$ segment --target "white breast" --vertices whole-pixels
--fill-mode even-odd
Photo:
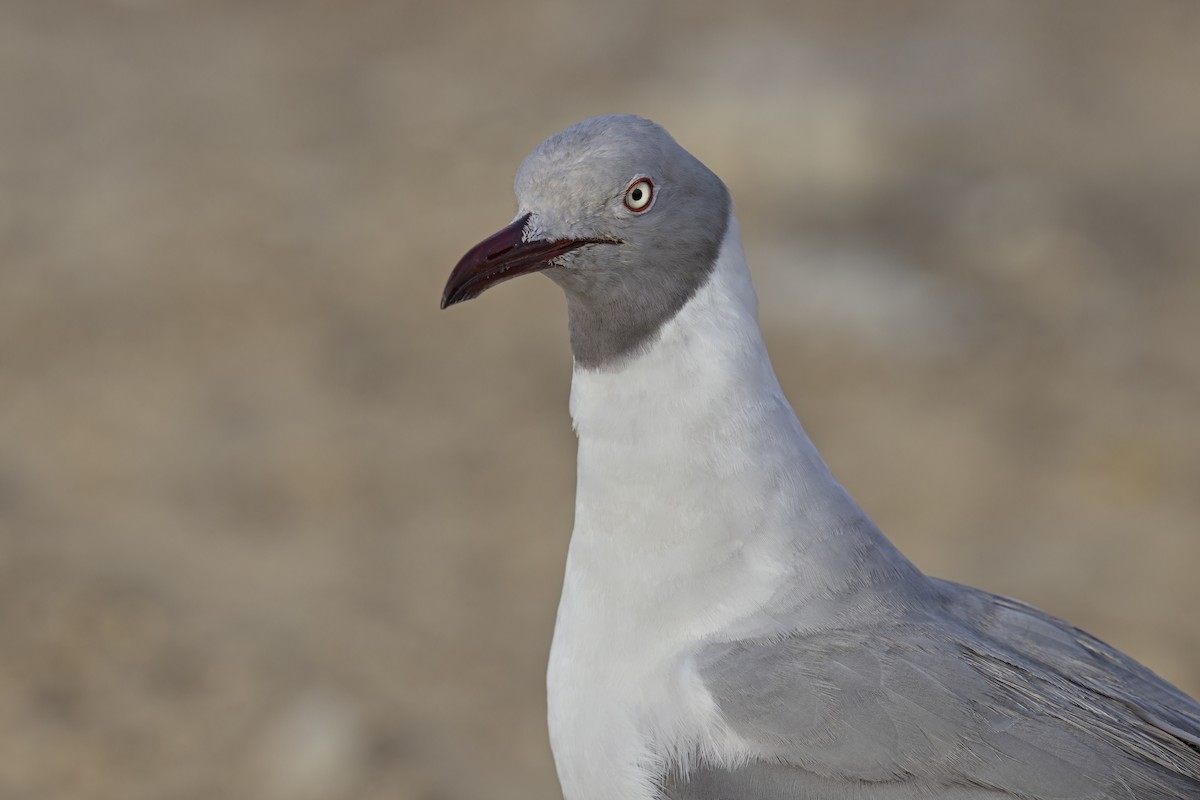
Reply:
[[[731,218],[714,273],[645,353],[612,372],[575,370],[570,406],[579,441],[576,517],[551,654],[548,678],[550,738],[567,800],[650,800],[663,764],[685,763],[701,753],[727,762],[738,747],[726,738],[714,707],[691,664],[691,655],[703,640],[768,633],[773,603],[794,605],[815,588],[804,584],[806,554],[797,534],[829,529],[831,520],[861,513],[832,478],[784,399],[769,362],[756,320],[756,300],[743,256],[736,220]]]

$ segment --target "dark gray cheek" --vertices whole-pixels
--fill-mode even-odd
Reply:
[[[570,267],[564,266],[549,269],[542,273],[556,283],[567,295],[588,293],[595,280],[584,270],[577,267]]]
[[[663,325],[673,318],[712,275],[727,226],[728,214],[725,210],[716,227],[699,230],[675,246],[654,248],[640,262],[622,263],[618,260],[588,266],[586,277],[566,271],[551,275],[567,294],[571,345],[577,366],[589,369],[613,369],[657,339]]]

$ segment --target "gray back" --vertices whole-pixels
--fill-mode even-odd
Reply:
[[[698,659],[699,671],[731,730],[753,746],[759,759],[736,770],[704,768],[686,775],[664,775],[664,797],[674,800],[798,800],[829,797],[889,800],[992,798],[1103,800],[1194,800],[1200,797],[1200,705],[1141,666],[1096,639],[1031,607],[973,589],[934,580],[935,595],[924,609],[878,614],[876,623],[772,640],[712,644]]]

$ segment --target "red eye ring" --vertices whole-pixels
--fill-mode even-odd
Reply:
[[[650,178],[642,177],[633,181],[626,190],[624,198],[625,206],[634,213],[642,213],[649,209],[653,201],[654,193],[654,187]]]

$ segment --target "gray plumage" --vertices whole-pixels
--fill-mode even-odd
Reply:
[[[836,600],[840,608],[823,629],[780,638],[714,643],[700,653],[699,671],[732,731],[753,745],[757,758],[736,771],[700,767],[685,774],[673,769],[663,777],[663,797],[672,800],[876,800],[976,799],[1175,800],[1200,798],[1200,705],[1141,665],[1093,637],[1031,606],[958,584],[910,575],[884,586],[866,586]]]

